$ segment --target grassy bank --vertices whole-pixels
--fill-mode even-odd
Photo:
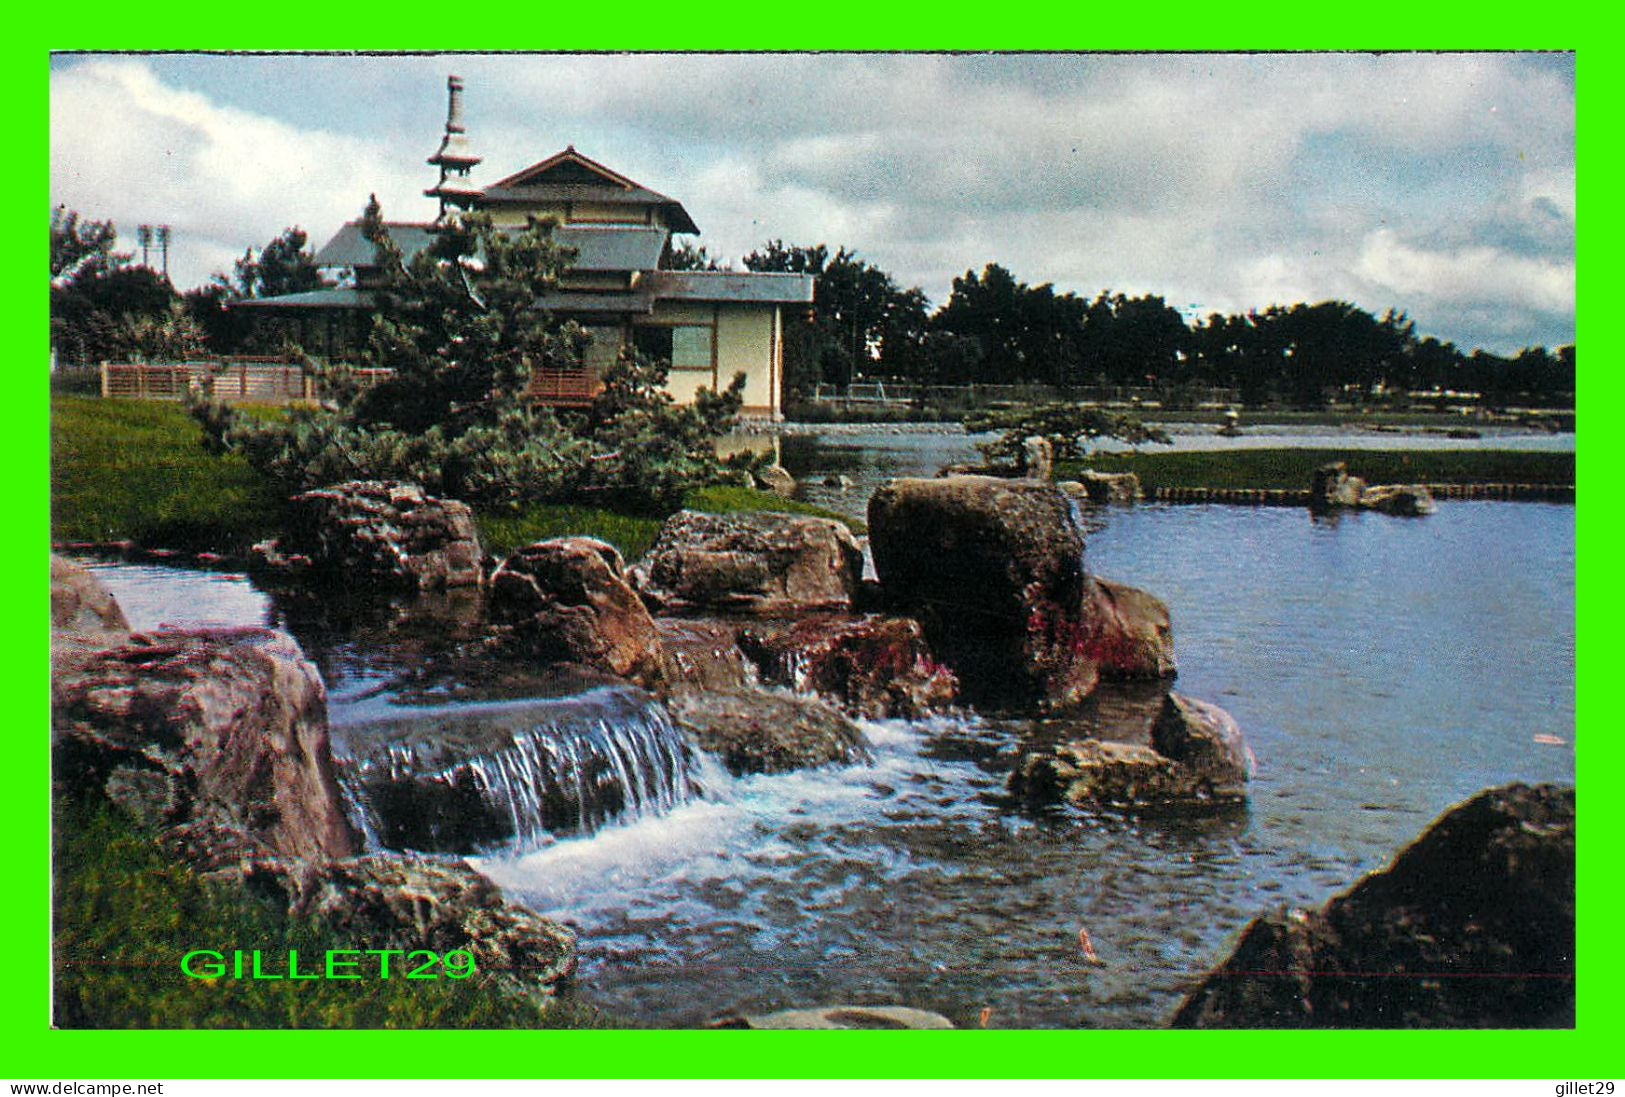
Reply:
[[[143,546],[242,555],[254,542],[274,536],[282,525],[283,501],[276,488],[238,456],[215,456],[202,450],[198,427],[177,403],[58,396],[52,399],[51,436],[52,540],[134,541]],[[616,545],[629,560],[642,555],[657,534],[663,517],[581,505],[535,504],[516,511],[492,510],[477,514],[484,546],[498,557],[530,541],[572,534],[590,535]],[[716,512],[763,510],[836,516],[832,512],[764,492],[738,487],[708,487],[689,492],[684,506]]]
[[[178,403],[108,400],[95,397],[57,396],[51,402],[51,524],[53,540],[133,540],[145,546],[242,554],[254,542],[273,535],[281,523],[282,499],[269,483],[239,457],[210,455],[201,448],[199,429]]]
[[[1384,451],[1322,449],[1247,449],[1223,451],[1096,454],[1083,461],[1060,462],[1056,477],[1067,478],[1086,466],[1102,472],[1136,472],[1146,490],[1171,487],[1302,489],[1310,485],[1315,467],[1334,461],[1346,461],[1350,473],[1373,483],[1505,483],[1574,485],[1576,457],[1571,453],[1526,452],[1489,450],[1435,451],[1430,450]]]
[[[327,948],[369,946],[346,938],[345,931],[290,917],[233,888],[205,879],[172,858],[111,805],[58,802],[55,828],[54,955],[55,1025],[66,1028],[469,1028],[602,1027],[606,1020],[588,1005],[561,1001],[549,1004],[504,990],[478,973],[467,980],[265,980],[187,977],[180,969],[180,957],[194,949],[262,951],[269,958],[295,948],[304,956],[321,956]]]

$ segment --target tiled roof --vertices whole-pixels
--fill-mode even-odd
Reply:
[[[791,303],[812,303],[815,278],[810,275],[775,273],[740,272],[651,271],[643,274],[638,281],[638,288],[661,300],[692,300],[722,302]]]
[[[572,269],[588,272],[650,270],[657,265],[668,235],[663,228],[638,226],[575,226],[560,226],[554,230],[554,240],[578,250]],[[371,267],[374,263],[374,246],[361,234],[360,222],[349,222],[316,253],[316,266],[331,267]],[[389,223],[391,237],[408,260],[428,245],[433,237],[429,226],[415,223]]]
[[[245,299],[232,304],[231,308],[260,307],[318,309],[323,308],[353,309],[370,308],[374,301],[372,292],[350,288],[330,288],[321,290],[263,298]]]

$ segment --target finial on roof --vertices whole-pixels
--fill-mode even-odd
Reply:
[[[470,178],[470,170],[482,160],[474,154],[465,132],[462,113],[462,98],[463,82],[459,76],[449,75],[447,79],[448,99],[448,112],[443,139],[437,151],[427,162],[439,168],[439,182],[424,194],[440,199],[440,219],[445,220],[450,206],[466,208],[479,197],[481,190]]]
[[[449,102],[446,126],[446,132],[465,133],[462,118],[462,96],[463,84],[461,78],[456,75],[449,75],[447,81]]]

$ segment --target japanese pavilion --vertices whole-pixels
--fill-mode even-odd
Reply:
[[[462,120],[462,81],[454,75],[448,79],[449,108],[443,141],[428,162],[439,170],[439,181],[424,193],[439,200],[441,220],[457,209],[487,210],[497,227],[523,227],[531,216],[552,215],[560,224],[553,238],[577,250],[577,259],[558,287],[537,302],[555,317],[577,320],[593,338],[580,368],[538,370],[529,391],[538,402],[556,405],[587,404],[597,390],[600,371],[628,345],[672,363],[667,388],[678,401],[691,401],[700,388],[725,388],[737,373],[745,373],[744,411],[749,416],[777,418],[781,412],[784,316],[811,308],[814,278],[795,274],[680,271],[668,269],[673,236],[700,232],[680,202],[647,188],[570,147],[491,184],[479,187],[471,177],[481,158],[473,154]],[[282,328],[313,353],[341,357],[365,333],[378,276],[373,248],[356,221],[345,224],[315,255],[315,264],[350,285],[242,302],[236,307],[252,309],[265,326]],[[407,259],[429,245],[438,222],[388,222],[391,236]]]

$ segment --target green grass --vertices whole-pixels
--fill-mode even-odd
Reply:
[[[1316,467],[1334,461],[1346,461],[1350,473],[1373,483],[1507,483],[1572,485],[1575,481],[1575,456],[1571,453],[1529,452],[1486,450],[1433,451],[1429,450],[1387,451],[1320,449],[1242,449],[1220,451],[1092,455],[1084,460],[1058,463],[1056,478],[1065,479],[1086,466],[1102,472],[1137,472],[1144,488],[1183,487],[1308,489]]]
[[[64,1028],[460,1028],[607,1027],[609,1020],[588,1005],[563,1000],[550,1004],[512,991],[477,973],[466,980],[307,980],[196,979],[181,973],[179,960],[189,950],[261,949],[263,954],[284,956],[290,946],[311,957],[331,948],[368,947],[310,921],[292,919],[236,889],[207,880],[173,859],[112,805],[58,802],[54,839],[54,1022]]]
[[[629,562],[642,556],[653,543],[665,518],[659,516],[628,514],[602,508],[569,504],[531,504],[516,512],[489,512],[476,515],[483,547],[499,559],[519,547],[540,540],[566,536],[591,536],[614,545]],[[818,506],[743,487],[713,486],[690,490],[683,499],[685,508],[713,513],[764,511],[813,515],[839,519],[861,534],[861,524]]]
[[[52,540],[132,540],[143,546],[242,555],[252,543],[277,535],[283,519],[283,501],[276,489],[240,457],[210,455],[200,445],[200,430],[178,403],[57,396],[52,399],[51,438]],[[574,504],[534,504],[516,511],[488,511],[477,514],[483,545],[497,557],[532,541],[568,535],[591,535],[615,545],[630,560],[642,555],[657,535],[663,517]],[[764,492],[738,487],[706,487],[689,492],[683,505],[712,512],[763,510],[840,517],[831,511]]]
[[[133,540],[145,546],[241,554],[253,543],[276,533],[284,506],[278,493],[240,457],[208,455],[200,445],[200,430],[178,403],[57,396],[51,402],[52,540]]]

